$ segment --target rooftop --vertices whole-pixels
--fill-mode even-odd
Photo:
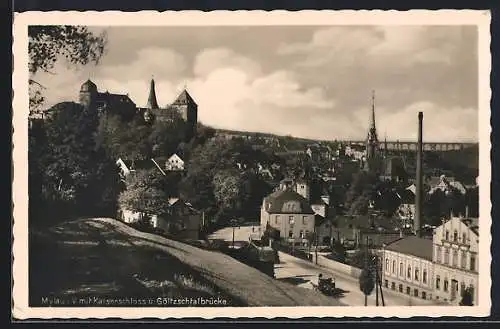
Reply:
[[[281,190],[274,192],[265,198],[265,204],[266,208],[265,210],[269,213],[288,213],[311,214],[315,214],[311,207],[307,199],[302,196],[296,192],[290,189],[285,190]],[[284,205],[290,201],[299,203],[299,208],[285,209]]]
[[[433,243],[431,239],[421,238],[414,236],[407,236],[388,244],[385,248],[387,250],[397,252],[403,254],[415,256],[424,259],[432,261],[433,249]]]

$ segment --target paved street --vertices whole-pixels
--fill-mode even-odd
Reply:
[[[297,258],[285,253],[279,252],[280,264],[275,264],[275,269],[276,279],[309,289],[313,288],[312,282],[317,284],[319,272],[325,277],[334,277],[336,282],[336,287],[340,292],[339,299],[341,302],[351,306],[364,306],[364,296],[359,288],[358,279],[342,273],[333,270],[318,266],[313,263]],[[386,306],[432,305],[436,305],[435,302],[397,293],[383,288],[384,301]],[[250,234],[258,234],[258,227],[254,227],[253,232],[251,226],[235,227],[235,241],[248,241]],[[232,241],[233,228],[225,228],[216,232],[209,237],[213,238],[224,239],[228,241]],[[368,297],[368,305],[372,306],[376,305],[375,290],[372,295]],[[379,303],[382,305],[380,296]]]
[[[323,274],[323,277],[335,277],[336,287],[342,292],[339,298],[341,302],[351,306],[364,306],[364,296],[360,290],[358,280],[352,277],[314,264],[281,252],[279,254],[281,263],[275,265],[276,278],[279,280],[293,283],[299,286],[312,289],[311,281],[317,284],[319,272]],[[432,301],[422,299],[393,292],[383,288],[384,301],[386,306],[435,305]],[[368,297],[368,306],[376,306],[375,290],[372,295]],[[382,305],[380,296],[379,303]]]

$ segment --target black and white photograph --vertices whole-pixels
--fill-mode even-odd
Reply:
[[[15,15],[13,90],[14,168],[13,311],[19,318],[158,317],[215,317],[398,316],[485,316],[490,310],[490,92],[489,13],[482,11],[334,12],[135,12],[29,12]]]

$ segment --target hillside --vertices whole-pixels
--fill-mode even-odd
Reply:
[[[213,297],[218,296],[228,301],[228,306],[338,306],[343,305],[336,300],[312,291],[275,280],[259,271],[243,264],[226,255],[217,252],[204,250],[155,235],[137,231],[116,220],[107,218],[83,219],[64,223],[43,232],[32,233],[30,237],[30,305],[39,307],[43,296],[72,297],[78,295],[123,297],[131,296],[135,298],[180,297]],[[159,306],[156,304],[143,306]]]

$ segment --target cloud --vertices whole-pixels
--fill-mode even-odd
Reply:
[[[194,75],[204,77],[221,67],[243,70],[248,74],[254,76],[261,74],[261,68],[259,64],[252,60],[236,53],[232,50],[227,48],[211,48],[203,50],[197,54],[193,67]]]
[[[47,106],[65,100],[77,100],[80,85],[90,77],[100,90],[129,95],[138,106],[146,106],[150,79],[154,73],[158,101],[161,106],[171,103],[185,86],[199,105],[199,119],[207,124],[232,129],[269,132],[324,139],[363,139],[366,135],[371,104],[371,91],[376,90],[377,127],[382,140],[386,130],[388,139],[415,139],[416,112],[425,111],[425,137],[434,140],[468,140],[477,138],[478,117],[477,32],[474,27],[448,26],[350,26],[310,27],[254,27],[245,29],[245,38],[234,38],[239,34],[224,28],[115,28],[111,29],[108,51],[98,66],[90,65],[76,69],[59,62],[56,68],[57,76],[45,75],[39,79],[46,87]]]
[[[182,55],[170,49],[166,48],[151,47],[147,48],[139,49],[136,54],[136,58],[131,63],[116,65],[104,65],[98,74],[102,77],[113,77],[119,79],[140,79],[149,78],[153,75],[160,79],[176,79],[183,75],[187,67],[187,64]]]
[[[303,55],[303,59],[297,65],[308,67],[318,67],[333,62],[337,67],[348,66],[356,64],[367,66],[385,64],[406,67],[421,63],[431,63],[450,64],[458,48],[453,45],[460,43],[460,29],[447,27],[404,26],[376,27],[369,26],[363,27],[337,26],[317,30],[308,42],[285,44],[281,44],[277,51],[280,55]]]
[[[199,105],[199,119],[207,124],[244,130],[271,131],[279,130],[284,133],[288,133],[291,126],[304,124],[304,120],[309,116],[305,109],[313,112],[334,107],[334,101],[328,98],[322,89],[315,87],[305,88],[301,84],[298,76],[291,72],[283,70],[274,71],[267,74],[262,74],[257,63],[249,58],[228,50],[212,49],[202,51],[194,64],[194,71],[200,74],[188,82],[188,88]]]
[[[418,111],[424,112],[423,123],[423,137],[424,141],[435,142],[447,142],[462,141],[467,142],[478,140],[478,109],[457,107],[443,108],[429,101],[421,101],[415,103],[409,104],[398,111],[394,111],[386,107],[376,107],[376,123],[379,140],[381,141],[387,136],[388,141],[401,140],[412,140],[416,141],[418,136]],[[368,132],[369,116],[369,108],[356,110],[354,116],[359,127],[364,127],[364,131]]]

